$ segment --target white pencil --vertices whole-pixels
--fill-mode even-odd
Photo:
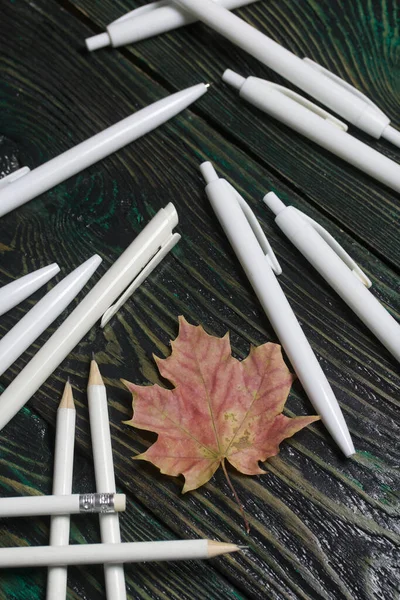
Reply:
[[[75,494],[66,496],[60,495],[18,497],[0,498],[0,518],[11,517],[48,515],[61,515],[87,513],[116,512],[125,511],[126,498],[124,494],[103,494],[92,493],[88,494]]]
[[[237,545],[200,539],[201,540],[166,541],[112,544],[85,544],[54,547],[49,546],[8,548],[0,549],[0,568],[7,568],[65,566],[91,564],[160,561],[167,561],[201,559],[207,559],[223,554],[235,552],[240,549]]]
[[[87,390],[95,474],[97,492],[116,492],[109,420],[106,390],[97,363],[92,359]],[[106,592],[107,600],[126,600],[126,588],[123,564],[104,565]],[[101,537],[102,543],[120,543],[121,539],[118,514],[99,515],[100,523]]]
[[[73,461],[74,453],[75,431],[76,412],[70,383],[67,381],[62,398],[57,412],[54,467],[53,476],[53,495],[70,495],[72,491]],[[66,598],[67,588],[67,570],[65,566],[49,568],[47,579],[47,600],[62,600]],[[50,546],[64,546],[69,544],[70,524],[70,515],[59,515],[51,517],[50,534]]]

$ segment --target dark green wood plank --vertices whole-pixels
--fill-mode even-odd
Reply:
[[[8,428],[7,435],[0,434],[0,493],[1,497],[12,496],[50,494],[52,487],[52,468],[54,444],[53,430],[46,422],[28,409],[23,409]],[[238,600],[245,598],[221,577],[214,568],[221,559],[209,561],[193,561],[158,564],[156,570],[152,564],[137,564],[125,566],[128,597],[132,599],[147,599],[176,598],[188,600],[202,597]],[[123,541],[143,541],[175,539],[173,534],[131,496],[127,501],[127,512],[119,514]],[[49,537],[49,518],[15,518],[0,520],[0,547],[47,545]],[[9,600],[35,600],[45,597],[46,569],[32,569],[22,570],[3,570],[0,579],[0,597]],[[93,600],[104,598],[104,580],[101,566],[69,568],[68,600],[87,599]],[[75,516],[71,518],[71,544],[99,543],[98,517],[94,516]],[[78,493],[92,492],[95,488],[92,461],[78,453],[75,458],[73,492]],[[184,585],[184,581],[190,581],[191,589]]]
[[[396,507],[392,491],[398,487],[395,446],[398,430],[395,423],[399,385],[398,365],[280,235],[257,200],[271,187],[324,223],[371,273],[381,298],[398,317],[397,274],[312,207],[304,194],[298,194],[194,115],[189,111],[169,124],[10,215],[2,219],[1,282],[5,282],[39,265],[38,259],[58,260],[66,272],[96,250],[104,256],[103,272],[155,211],[170,200],[177,205],[184,237],[171,255],[104,332],[94,329],[33,398],[32,405],[53,423],[59,394],[67,373],[74,377],[79,407],[79,448],[90,453],[85,393],[89,357],[95,349],[108,385],[119,483],[179,536],[208,535],[241,540],[251,545],[252,553],[219,564],[218,569],[250,598],[373,598],[378,590],[390,599],[396,587],[391,574],[396,527]],[[235,355],[242,357],[248,352],[249,342],[260,343],[275,338],[210,211],[198,172],[198,162],[206,157],[215,158],[222,172],[241,190],[257,212],[284,266],[281,282],[321,360],[343,406],[360,452],[352,461],[343,461],[319,424],[284,446],[280,458],[268,463],[269,475],[252,480],[232,474],[251,520],[252,538],[245,536],[238,511],[220,474],[202,490],[181,499],[179,482],[165,478],[149,466],[132,463],[130,457],[144,449],[152,438],[120,424],[130,413],[130,399],[117,382],[121,376],[142,383],[158,381],[151,353],[168,354],[168,340],[176,336],[177,315],[183,313],[193,322],[203,322],[210,332],[221,335],[230,328]],[[37,164],[59,152],[167,92],[118,53],[87,57],[69,50],[88,34],[86,27],[54,5],[38,1],[35,6],[24,4],[17,16],[20,38],[11,38],[3,81],[2,132],[16,144],[19,159]],[[288,402],[288,412],[303,414],[313,410],[297,384]],[[49,331],[3,376],[2,383],[9,381],[49,335]],[[0,319],[3,332],[33,303],[32,299]],[[49,68],[49,56],[64,74],[65,90],[60,92],[59,74]],[[46,70],[46,98],[37,85]],[[35,113],[44,101],[42,114]]]
[[[195,110],[232,141],[251,153],[268,172],[272,168],[295,189],[306,195],[307,200],[321,209],[356,238],[362,241],[391,264],[399,266],[398,228],[399,224],[399,195],[288,129],[238,98],[238,93],[221,83],[222,72],[229,67],[244,75],[255,75],[291,86],[266,67],[202,24],[195,25],[126,47],[122,52],[146,68],[169,86],[179,90],[194,74],[213,83],[212,93]],[[398,1],[361,3],[344,0],[332,4],[330,0],[299,2],[293,0],[259,1],[238,11],[239,15],[300,57],[308,56],[363,91],[391,117],[395,126],[400,127],[400,117],[397,100],[400,89],[398,50],[398,28],[400,9]],[[106,0],[100,4],[85,0],[70,1],[95,23],[93,30],[100,31],[110,22],[142,2],[134,2]],[[351,133],[399,163],[399,150],[384,141],[376,141],[351,126]],[[106,49],[96,53],[103,57],[111,53],[122,54],[120,49]]]

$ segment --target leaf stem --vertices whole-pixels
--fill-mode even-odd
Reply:
[[[246,531],[248,534],[250,531],[250,526],[245,513],[244,508],[234,487],[229,476],[226,468],[225,459],[222,459],[221,464],[224,473],[228,484],[238,505],[245,525]]]

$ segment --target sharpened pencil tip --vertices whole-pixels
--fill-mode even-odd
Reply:
[[[59,408],[64,408],[76,410],[75,409],[74,401],[73,397],[72,388],[68,377],[68,379],[65,385],[63,395],[59,405]]]
[[[209,540],[208,543],[208,557],[210,558],[218,556],[224,554],[236,552],[240,550],[240,547],[237,545],[232,543],[228,543]]]
[[[90,367],[90,371],[89,375],[88,386],[95,385],[100,385],[104,386],[104,383],[101,376],[97,362],[93,359],[92,359]]]

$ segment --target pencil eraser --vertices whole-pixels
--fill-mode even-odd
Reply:
[[[124,494],[115,494],[114,499],[114,508],[115,512],[121,512],[125,511],[126,507],[126,495]]]

